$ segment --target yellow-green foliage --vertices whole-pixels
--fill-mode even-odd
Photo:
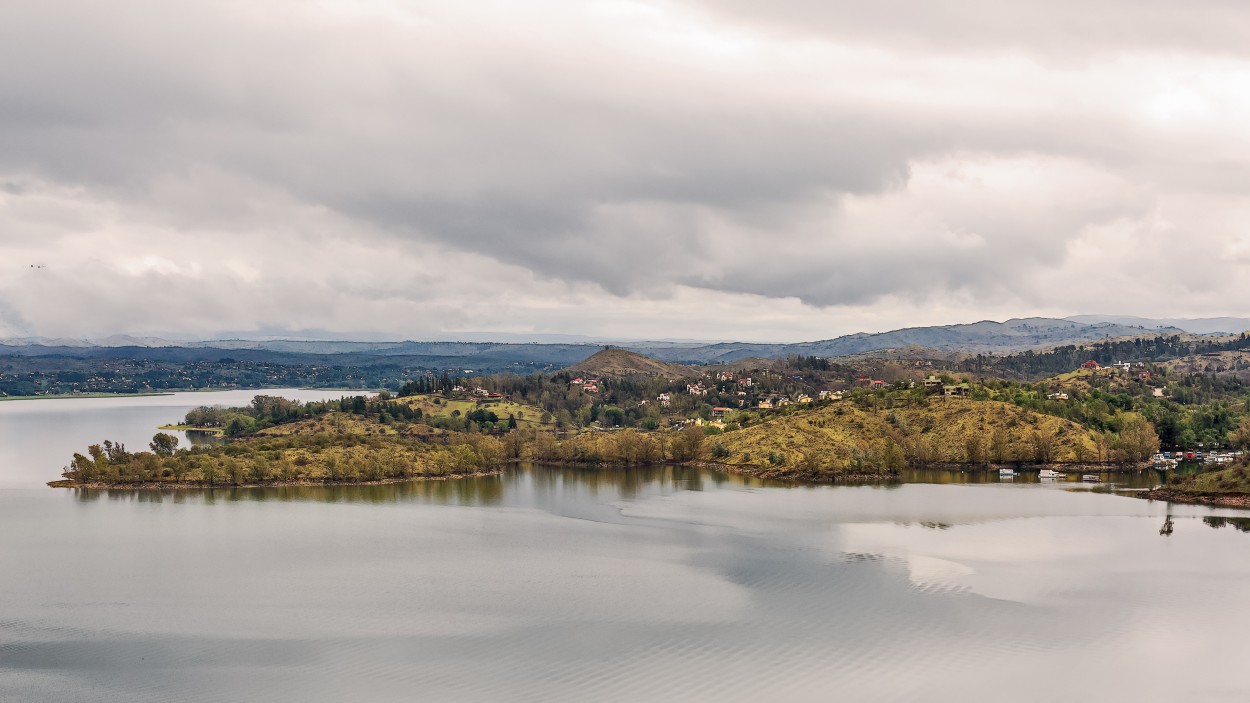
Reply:
[[[1168,486],[1185,492],[1204,493],[1214,494],[1219,493],[1250,493],[1250,472],[1244,462],[1233,466],[1219,470],[1181,477],[1178,482]]]
[[[484,402],[471,398],[445,398],[438,395],[426,394],[402,397],[394,400],[407,404],[414,408],[419,408],[426,417],[451,417],[454,411],[460,411],[458,416],[463,417],[478,409],[494,413],[502,421],[506,421],[510,415],[516,419],[519,427],[541,427],[540,420],[544,410],[534,406],[516,403],[506,399],[489,402]]]
[[[363,482],[472,473],[497,469],[504,461],[504,444],[499,439],[478,433],[444,433],[431,443],[346,413],[332,413],[316,418],[285,424],[218,446],[178,450],[173,456],[158,456],[152,453],[112,451],[93,444],[87,457],[77,453],[62,475],[72,484],[149,484],[238,485],[309,482]]]
[[[1098,444],[1092,432],[1074,423],[997,401],[979,401],[963,398],[935,398],[925,405],[884,409],[861,409],[848,401],[798,412],[709,439],[722,464],[761,467],[804,467],[810,473],[834,473],[861,470],[896,470],[905,466],[938,463],[978,464],[1010,462],[1049,463],[1077,463],[1098,460]]]

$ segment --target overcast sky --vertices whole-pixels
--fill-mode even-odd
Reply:
[[[896,0],[444,1],[170,0],[39,1],[6,6],[0,26],[0,336],[322,331],[341,336],[432,338],[473,331],[792,341],[908,326],[1094,312],[1165,316],[1246,315],[1250,286],[1250,8],[1241,0],[954,0],[937,4]]]

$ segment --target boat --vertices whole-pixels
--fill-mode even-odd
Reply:
[[[1051,479],[1060,478],[1064,475],[1062,473],[1056,470],[1050,469],[1041,469],[1038,475],[1040,479]]]
[[[1101,482],[1100,476],[1096,474],[1084,474],[1081,479],[1083,482],[1096,483]]]
[[[1000,468],[998,472],[1000,476],[1010,476],[1015,477],[1016,473],[1014,469],[1008,468]]]

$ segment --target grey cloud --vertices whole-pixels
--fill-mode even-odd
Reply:
[[[1155,51],[1217,52],[1244,56],[1249,53],[1250,15],[1240,0],[1198,0],[1174,3],[1167,0],[958,0],[942,2],[914,2],[910,0],[775,0],[764,3],[747,0],[695,0],[706,11],[752,28],[765,27],[804,37],[890,46],[918,52],[1014,52],[1046,54],[1050,59],[1083,61],[1094,55],[1138,50]]]
[[[664,296],[680,285],[781,298],[795,296],[813,305],[867,305],[888,294],[916,299],[963,292],[988,301],[1011,295],[1035,304],[1045,296],[1028,271],[1061,267],[1085,228],[1144,217],[1163,195],[1192,189],[1243,194],[1250,183],[1250,161],[1236,150],[1220,162],[1185,138],[1166,140],[1097,102],[1024,101],[1024,107],[963,105],[940,94],[977,81],[956,76],[941,86],[895,85],[929,69],[925,56],[976,51],[1018,51],[1044,65],[1068,49],[1085,61],[1101,51],[1204,50],[1200,38],[1227,55],[1243,52],[1246,16],[1234,3],[1207,2],[1181,10],[1162,2],[983,3],[715,2],[660,4],[734,47],[741,26],[764,38],[778,66],[757,66],[726,49],[724,62],[652,39],[647,25],[596,23],[581,3],[540,5],[567,11],[526,26],[510,5],[415,4],[403,22],[364,15],[334,16],[300,2],[186,4],[125,0],[115,4],[48,2],[20,7],[0,31],[0,181],[84,191],[148,227],[186,231],[295,232],[311,247],[346,238],[421,252],[431,245],[485,255],[548,280],[596,284],[617,297]],[[846,208],[857,201],[916,195],[915,165],[960,157],[1072,159],[1120,179],[1088,195],[1057,190],[1049,207],[1028,209],[1029,187],[983,195],[998,201],[954,207],[938,194],[916,207],[916,224],[868,222]],[[837,62],[820,72],[788,52],[810,51],[815,67],[840,43],[900,57],[878,73]],[[256,265],[298,281],[297,265],[274,256]],[[383,300],[401,293],[383,286],[352,291],[355,298]],[[416,284],[406,293],[413,302],[436,294]],[[1017,88],[1025,96],[1055,88],[1040,82]],[[1001,262],[1011,259],[1022,273],[1004,276]],[[888,221],[890,207],[879,207],[871,216]],[[120,298],[108,313],[122,315],[127,302]],[[796,31],[816,46],[790,42]],[[91,230],[69,222],[65,232]],[[12,197],[31,197],[25,184]]]

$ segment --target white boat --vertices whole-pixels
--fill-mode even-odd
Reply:
[[[999,468],[999,476],[1010,476],[1014,477],[1016,473],[1014,469],[1008,468]]]
[[[1062,473],[1056,470],[1050,469],[1043,469],[1039,471],[1039,479],[1051,479],[1060,478],[1064,475]]]
[[[1101,482],[1100,476],[1095,474],[1085,474],[1081,477],[1083,482],[1096,483]]]

